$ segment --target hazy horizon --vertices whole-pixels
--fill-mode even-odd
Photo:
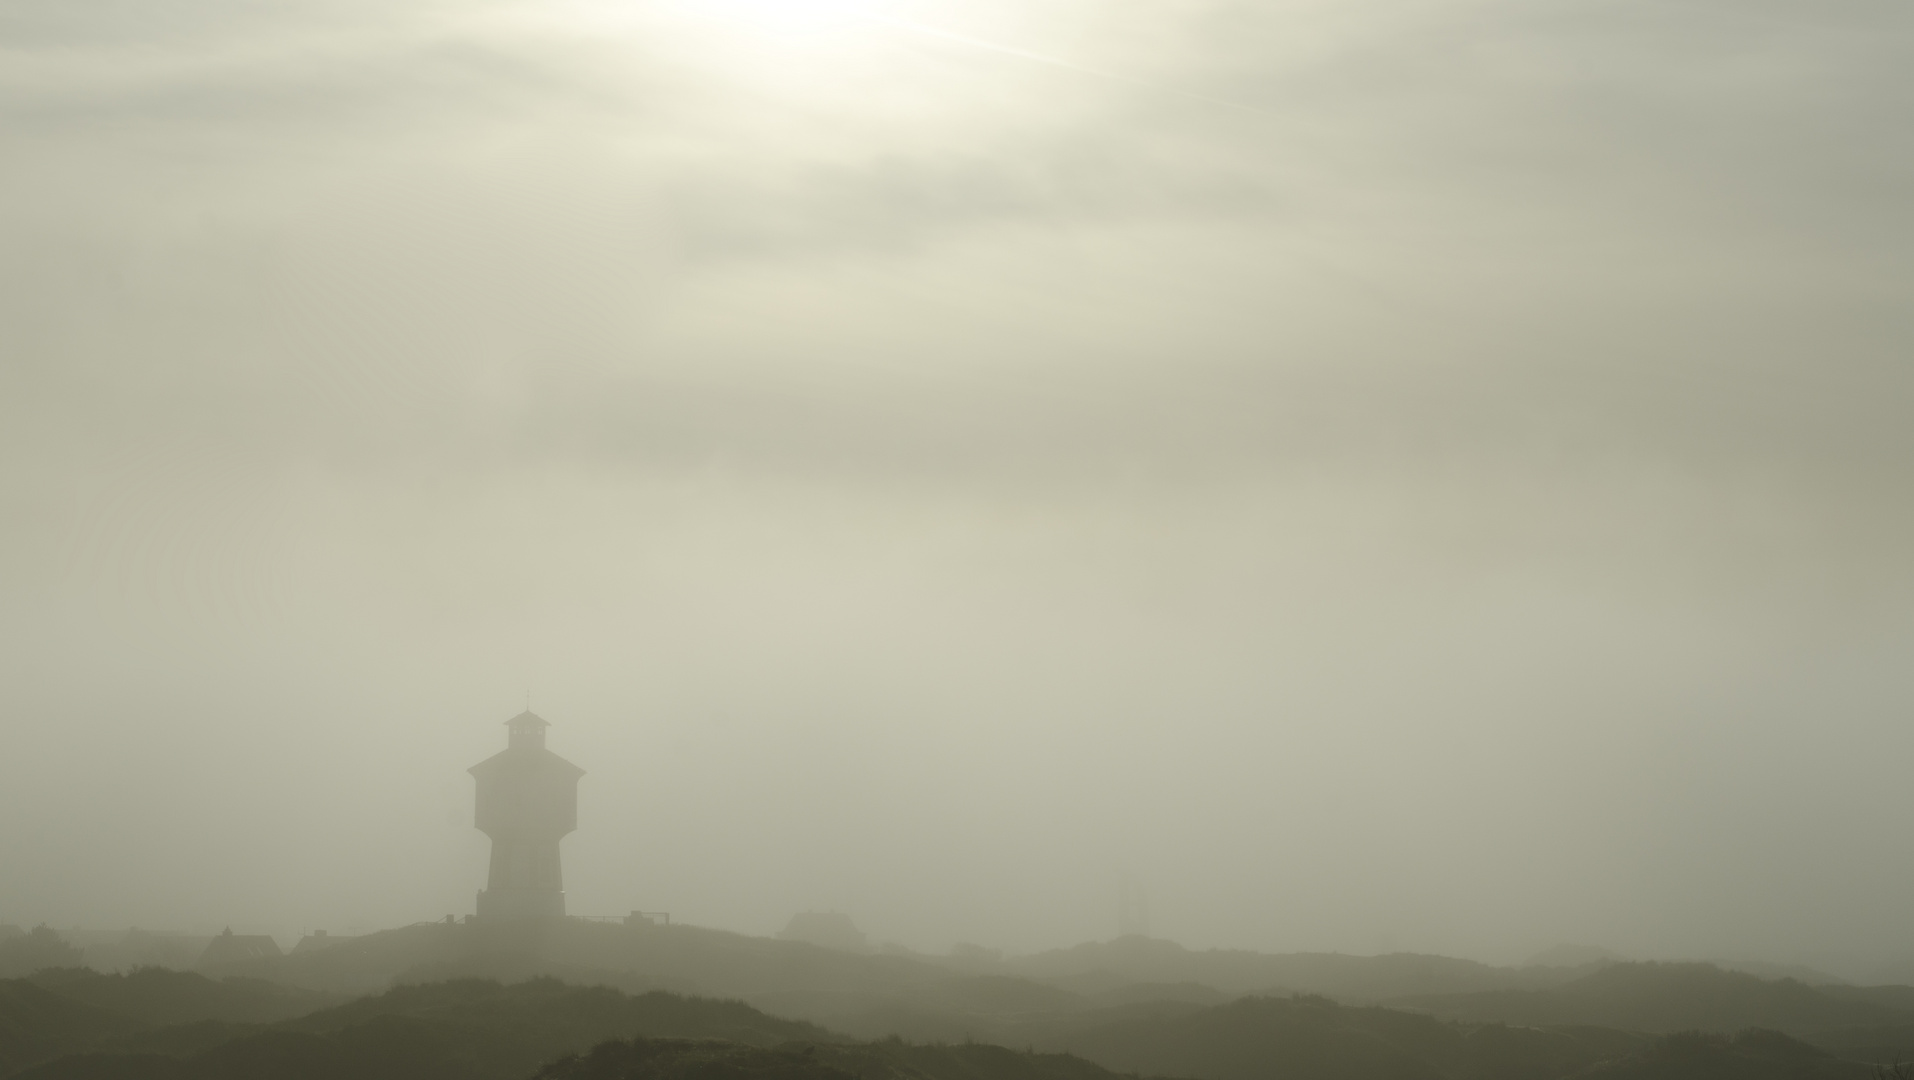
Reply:
[[[1856,979],[1914,959],[1905,775],[1914,754],[1914,211],[1914,9],[1895,3],[1121,0],[552,0],[10,0],[0,24],[0,632],[9,714],[0,761],[0,922],[108,927],[381,927],[470,912],[487,867],[466,769],[505,745],[501,723],[526,705],[551,721],[550,748],[587,770],[564,868],[572,913],[663,910],[696,924],[768,935],[799,910],[843,910],[874,938],[939,952],[960,941],[1023,953],[1112,936],[1119,879],[1147,890],[1154,934],[1197,948],[1441,953],[1506,965],[1563,942],[1636,956],[1801,962]]]

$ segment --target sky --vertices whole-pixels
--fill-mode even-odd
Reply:
[[[0,922],[98,927],[376,928],[471,911],[488,858],[465,769],[504,746],[503,721],[530,704],[585,776],[565,866],[571,912],[664,911],[693,924],[770,934],[799,910],[844,910],[875,938],[931,951],[968,941],[1019,953],[1113,936],[1119,880],[1148,893],[1155,933],[1195,947],[1443,953],[1507,964],[1564,941],[1645,957],[1809,962],[1859,979],[1914,960],[1907,762],[1914,757],[1914,9],[1890,0],[870,0],[0,0],[0,739]]]

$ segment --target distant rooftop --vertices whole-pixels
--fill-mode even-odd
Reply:
[[[282,952],[273,938],[268,935],[236,935],[228,927],[222,934],[210,940],[195,966],[202,969],[218,965],[281,956]]]
[[[520,729],[535,726],[539,728],[550,727],[549,722],[528,710],[504,722],[509,728]]]

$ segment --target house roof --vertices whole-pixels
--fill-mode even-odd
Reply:
[[[236,935],[228,928],[222,934],[212,938],[201,955],[196,966],[200,967],[284,955],[275,941],[270,935]]]
[[[330,935],[324,929],[314,933],[303,936],[293,949],[291,955],[302,955],[339,945],[356,939],[356,935]]]

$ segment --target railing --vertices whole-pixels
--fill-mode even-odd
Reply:
[[[634,911],[627,915],[568,915],[568,919],[581,922],[629,925],[640,919],[663,925],[671,925],[671,917],[669,912],[654,912]],[[451,926],[474,921],[475,916],[467,915],[462,921],[451,916],[441,920],[419,921],[407,924],[408,928]],[[340,941],[352,940],[350,937],[341,937]]]
[[[646,912],[633,910],[629,915],[623,916],[591,915],[569,915],[570,920],[585,922],[630,925],[640,919],[662,925],[670,925],[671,919],[669,912]]]

